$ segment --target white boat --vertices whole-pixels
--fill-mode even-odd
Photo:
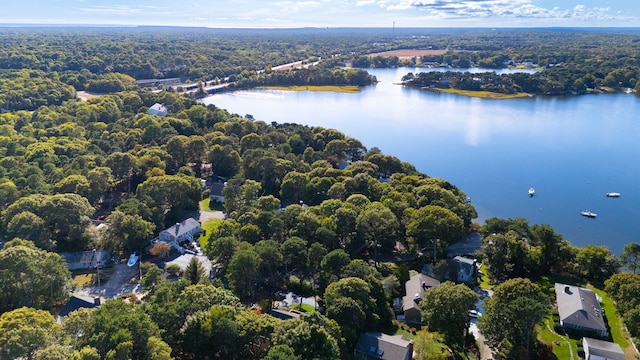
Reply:
[[[534,196],[535,192],[535,190],[532,186],[530,189],[529,187],[528,194],[530,197]]]
[[[605,196],[610,197],[616,197],[616,198],[621,196],[621,194],[616,192],[609,192],[605,194],[607,195]]]
[[[586,211],[582,211],[581,214],[583,216],[591,218],[595,218],[597,215],[597,214],[592,212],[588,210],[584,210]]]
[[[128,260],[127,264],[129,267],[133,267],[137,262],[139,258],[140,257],[135,254],[136,253],[132,253],[130,256],[129,260]]]

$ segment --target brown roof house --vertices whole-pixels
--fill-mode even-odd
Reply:
[[[559,283],[555,283],[555,290],[558,308],[560,323],[563,328],[584,331],[590,331],[602,337],[608,336],[608,332],[605,320],[605,315],[600,304],[600,300],[593,291],[588,289]]]
[[[402,309],[404,313],[404,321],[408,323],[421,323],[422,321],[420,303],[423,298],[425,291],[432,287],[438,286],[441,282],[431,277],[420,273],[411,277],[405,284],[406,294],[402,300]]]
[[[409,360],[413,358],[413,341],[407,339],[400,335],[395,336],[374,332],[366,332],[360,336],[354,350],[355,359],[364,360]]]
[[[624,360],[625,356],[623,351],[621,347],[617,344],[612,342],[583,337],[583,347],[585,354],[585,360]]]

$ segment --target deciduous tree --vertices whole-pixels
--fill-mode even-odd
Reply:
[[[535,339],[534,333],[535,327],[541,320],[547,316],[550,309],[550,302],[538,286],[527,279],[515,278],[506,281],[496,287],[492,298],[485,300],[484,305],[485,314],[480,319],[479,326],[488,343],[492,348],[500,350],[504,344],[509,344],[509,358],[515,358],[516,354],[522,349],[529,353]]]
[[[457,284],[447,281],[436,287],[431,288],[426,291],[420,306],[422,310],[422,318],[430,331],[435,331],[443,334],[446,342],[450,347],[462,348],[464,344],[465,334],[470,322],[469,311],[475,309],[475,303],[478,299],[477,294],[464,284]]]

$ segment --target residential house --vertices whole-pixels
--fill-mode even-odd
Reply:
[[[364,360],[409,360],[413,358],[413,341],[407,339],[402,335],[393,336],[381,333],[373,332],[366,332],[360,336],[354,350],[355,359]]]
[[[605,315],[601,307],[599,299],[593,291],[588,289],[559,283],[555,283],[555,290],[561,327],[567,329],[571,329],[583,331],[591,331],[602,337],[608,336],[608,332],[605,320]]]
[[[438,286],[441,282],[431,277],[420,273],[411,277],[405,284],[406,294],[402,300],[402,309],[404,313],[404,321],[410,323],[421,323],[422,321],[420,303],[423,298],[425,291],[432,287]]]
[[[612,342],[583,337],[583,347],[585,355],[585,360],[625,360],[625,355],[621,347],[617,344]]]
[[[180,244],[184,242],[193,242],[196,235],[201,232],[201,226],[200,222],[192,218],[189,218],[179,223],[177,223],[173,226],[160,232],[158,237],[151,240],[151,246],[158,242],[163,242],[168,244],[182,254],[185,254],[185,249]]]
[[[204,184],[204,189],[210,189],[210,202],[215,203],[215,202],[220,203],[224,203],[223,189],[227,184],[227,178],[220,176],[214,175],[210,175],[212,176],[207,177]]]
[[[168,228],[159,233],[159,240],[167,243],[174,242],[180,243],[186,241],[193,241],[194,237],[201,231],[201,223],[193,218],[189,218]]]
[[[89,250],[91,251],[71,252],[61,253],[60,255],[64,257],[69,270],[92,269],[96,268],[97,266],[104,267],[108,265],[112,260],[113,256],[111,252],[106,250]]]
[[[209,195],[210,202],[224,203],[224,199],[223,190],[227,183],[225,182],[223,183],[217,182],[210,184],[210,197]]]
[[[452,259],[457,264],[458,268],[457,277],[456,282],[463,283],[472,280],[477,274],[477,263],[475,259],[472,259],[461,256],[457,256]]]
[[[148,114],[163,117],[167,115],[168,114],[168,110],[164,105],[159,103],[155,103],[154,105],[149,108],[147,112]]]
[[[60,311],[57,319],[60,324],[66,316],[70,313],[79,309],[84,308],[88,309],[98,307],[101,305],[101,301],[100,297],[90,297],[75,295],[73,295],[66,303]]]

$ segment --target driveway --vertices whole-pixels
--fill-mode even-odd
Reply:
[[[479,330],[477,324],[477,319],[473,319],[469,327],[469,332],[473,334],[476,340],[480,353],[480,360],[488,360],[493,359],[493,353],[489,346],[485,343],[485,339]]]
[[[87,287],[81,289],[78,293],[84,293],[88,295],[98,295],[107,299],[115,298],[121,295],[129,293],[138,293],[141,289],[138,279],[139,269],[138,265],[129,268],[126,263],[125,263],[115,265],[111,276],[107,282],[99,286]]]
[[[200,211],[199,214],[199,220],[202,224],[206,222],[207,220],[213,218],[222,219],[226,218],[224,212],[220,211],[210,211],[212,212],[206,211]]]

